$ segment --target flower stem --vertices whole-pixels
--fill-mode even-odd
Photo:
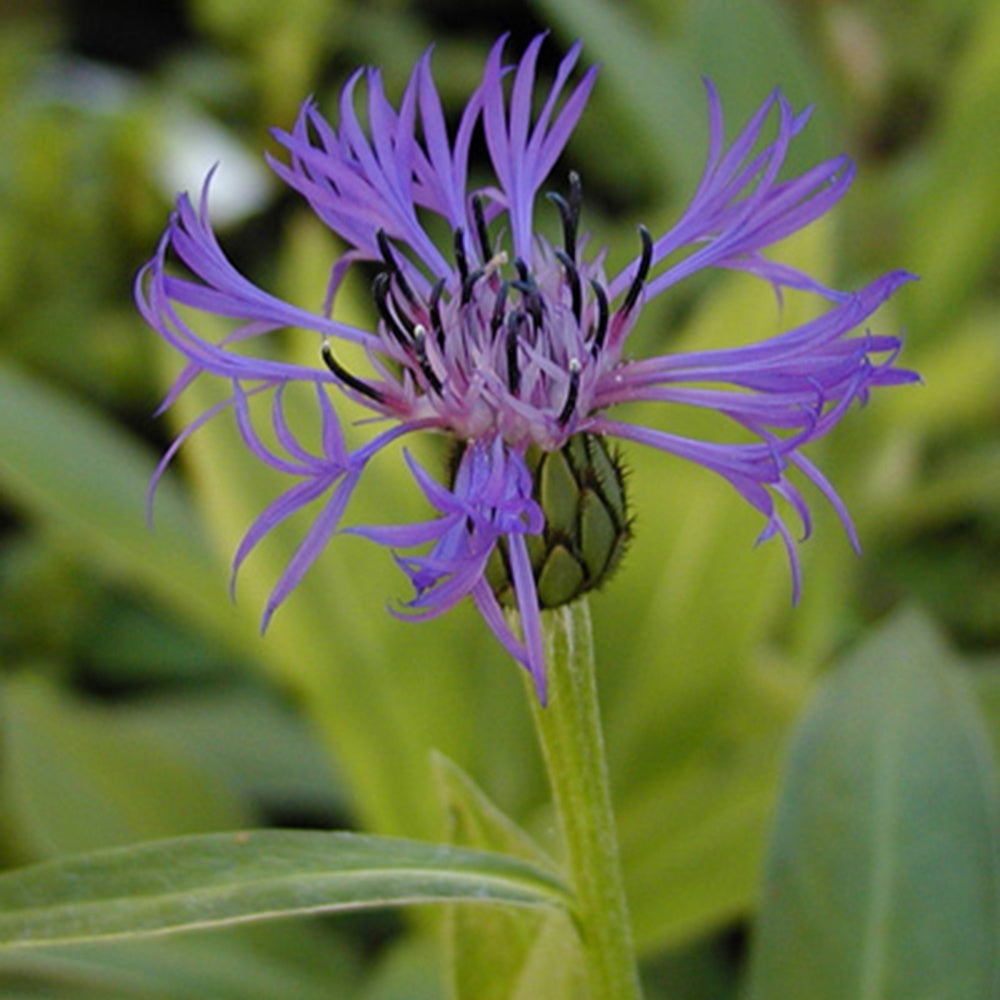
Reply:
[[[570,877],[577,901],[577,919],[587,963],[591,1000],[639,1000],[641,994],[620,867],[619,853],[598,704],[590,613],[585,598],[542,614],[547,657],[548,703],[543,707],[531,691],[534,715],[564,842]]]

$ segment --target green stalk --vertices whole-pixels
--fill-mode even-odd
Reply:
[[[558,820],[563,837],[569,874],[577,902],[577,921],[586,958],[592,1000],[640,1000],[641,993],[620,866],[619,851],[598,704],[590,613],[586,599],[542,613],[547,657],[548,705],[541,706],[531,689],[534,718],[550,780]]]

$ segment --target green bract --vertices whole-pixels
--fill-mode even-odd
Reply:
[[[610,451],[603,436],[584,432],[571,438],[561,450],[548,452],[530,448],[525,457],[534,479],[534,495],[545,513],[545,528],[542,534],[528,537],[527,542],[541,608],[554,608],[569,603],[603,583],[619,565],[631,533],[623,469],[618,453]],[[500,542],[491,559],[486,573],[500,601],[512,607],[515,602],[506,542]]]

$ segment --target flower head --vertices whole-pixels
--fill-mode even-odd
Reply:
[[[264,535],[303,505],[325,496],[325,503],[270,595],[264,625],[337,532],[350,531],[392,548],[416,592],[402,612],[417,618],[436,617],[469,595],[501,642],[532,674],[543,699],[545,681],[539,605],[565,601],[597,584],[617,562],[628,524],[617,463],[603,442],[609,437],[637,442],[701,464],[726,479],[764,518],[763,538],[778,535],[788,551],[796,596],[800,585],[796,541],[775,503],[780,499],[794,510],[808,535],[810,511],[788,474],[794,470],[824,493],[857,544],[845,506],[801,449],[836,425],[855,400],[864,401],[872,387],[914,381],[916,375],[896,367],[899,339],[855,330],[911,275],[896,270],[851,293],[833,289],[761,251],[824,215],[845,193],[853,176],[849,159],[838,156],[793,177],[781,173],[790,143],[807,122],[775,91],[727,147],[719,98],[707,83],[711,138],[704,175],[690,203],[674,226],[656,238],[641,226],[639,255],[619,273],[609,275],[581,229],[582,183],[572,174],[563,193],[548,193],[563,228],[559,246],[535,232],[535,203],[585,106],[597,72],[592,67],[571,83],[580,45],[564,57],[537,113],[533,111],[541,35],[514,66],[504,65],[504,38],[491,49],[480,83],[450,134],[426,54],[416,65],[398,107],[388,101],[377,69],[356,72],[342,91],[337,129],[307,100],[291,130],[273,132],[284,152],[270,166],[349,247],[333,267],[321,311],[311,313],[268,294],[239,273],[220,248],[208,219],[208,180],[197,208],[182,194],[155,255],[137,277],[137,301],[144,317],[188,362],[163,405],[168,405],[202,372],[227,380],[232,394],[181,434],[156,476],[188,435],[220,411],[231,407],[247,449],[294,481],[252,524],[234,558],[234,573]],[[827,306],[818,318],[749,346],[631,359],[625,346],[644,305],[696,271],[732,268],[817,297]],[[436,431],[457,441],[451,474],[440,480],[407,455],[408,469],[436,515],[419,524],[343,528],[342,517],[364,467],[390,443],[418,431]],[[657,428],[633,423],[615,414],[618,403],[646,401],[712,409],[740,426],[734,443],[702,441],[671,433],[668,414]],[[364,330],[332,318],[336,291],[350,266],[373,262],[375,327]],[[285,327],[312,329],[320,340],[313,367],[253,355],[246,343]],[[284,416],[283,392],[291,382],[315,387],[321,447],[311,452],[295,434]],[[333,400],[340,394],[353,398],[387,424],[359,449],[347,447]],[[581,536],[563,530],[545,495],[569,474],[594,514],[569,513]],[[470,147],[478,131],[484,138],[496,183],[470,187]],[[215,343],[188,325],[193,311],[224,317],[234,326]],[[256,427],[248,397],[265,393],[273,397],[267,442]],[[366,370],[348,369],[339,358],[347,342],[365,348]],[[367,90],[366,125],[355,112],[354,94],[363,77]],[[518,608],[521,629],[512,628],[502,603]],[[582,536],[606,536],[598,558]],[[444,246],[431,237],[443,229],[451,233]],[[183,276],[167,266],[171,257],[183,264]],[[773,118],[773,138],[762,134]]]

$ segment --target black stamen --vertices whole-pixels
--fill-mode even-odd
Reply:
[[[524,313],[516,312],[509,315],[507,324],[506,345],[507,369],[508,387],[511,394],[517,396],[520,386],[520,372],[517,358],[519,329],[525,320]]]
[[[403,349],[410,350],[413,331],[407,329],[389,306],[390,275],[386,272],[380,272],[373,281],[373,295],[379,313],[386,326]]]
[[[570,191],[568,200],[555,192],[549,192],[546,196],[556,207],[560,213],[563,229],[565,253],[572,261],[576,260],[577,240],[582,203],[582,187],[579,175],[574,171],[569,174]]]
[[[431,290],[428,307],[432,329],[439,347],[444,348],[445,335],[440,310],[440,301],[445,285],[445,279],[441,277]]]
[[[518,274],[518,279],[509,284],[522,293],[525,307],[532,320],[536,331],[542,327],[544,320],[546,306],[537,284],[525,261],[520,257],[513,262]]]
[[[457,228],[454,233],[454,253],[462,285],[464,286],[469,276],[469,268],[468,261],[464,246],[464,232],[462,228]]]
[[[546,302],[536,286],[529,294],[525,296],[525,305],[537,331],[543,326],[546,309]]]
[[[432,389],[439,394],[441,393],[442,383],[431,366],[426,349],[426,329],[418,323],[414,331],[414,349],[420,369],[426,378]]]
[[[477,194],[472,197],[471,202],[477,237],[483,260],[488,261],[492,256],[492,248],[485,216],[485,211],[482,197]]]
[[[598,319],[591,348],[591,355],[596,356],[603,348],[609,325],[609,305],[607,295],[602,285],[592,278],[590,284],[597,302],[598,312]]]
[[[642,243],[642,253],[637,271],[621,308],[622,314],[627,314],[635,304],[651,267],[653,250],[653,241],[649,230],[644,226],[640,225],[639,232]]]
[[[506,308],[506,303],[510,286],[508,282],[503,282],[498,291],[490,323],[491,337],[495,338],[503,322],[504,315]]]
[[[416,299],[414,293],[400,267],[384,229],[378,229],[376,237],[381,255],[391,276],[395,278],[398,286],[402,294],[411,305],[415,303]]]
[[[479,268],[467,276],[463,283],[461,298],[462,305],[467,305],[471,299],[473,290],[475,284],[485,273],[485,269]]]
[[[579,326],[582,316],[582,288],[580,274],[575,264],[566,252],[557,249],[555,253],[557,258],[563,265],[569,282],[571,294],[571,310]]]
[[[562,195],[555,191],[545,192],[545,197],[557,208],[562,222],[565,252],[569,255],[575,249],[574,242],[575,234],[573,228],[572,211],[568,202]]]
[[[342,382],[347,386],[378,403],[384,402],[384,397],[381,392],[350,373],[337,362],[328,341],[324,340],[321,346],[321,355],[324,362],[331,372]]]
[[[511,287],[516,289],[522,293],[524,307],[531,318],[535,329],[540,329],[544,321],[546,306],[544,299],[533,280],[526,281],[518,280],[509,283]]]
[[[556,422],[561,426],[565,426],[569,421],[576,406],[579,390],[581,367],[580,361],[576,358],[571,358],[568,367],[570,379],[566,400]]]

